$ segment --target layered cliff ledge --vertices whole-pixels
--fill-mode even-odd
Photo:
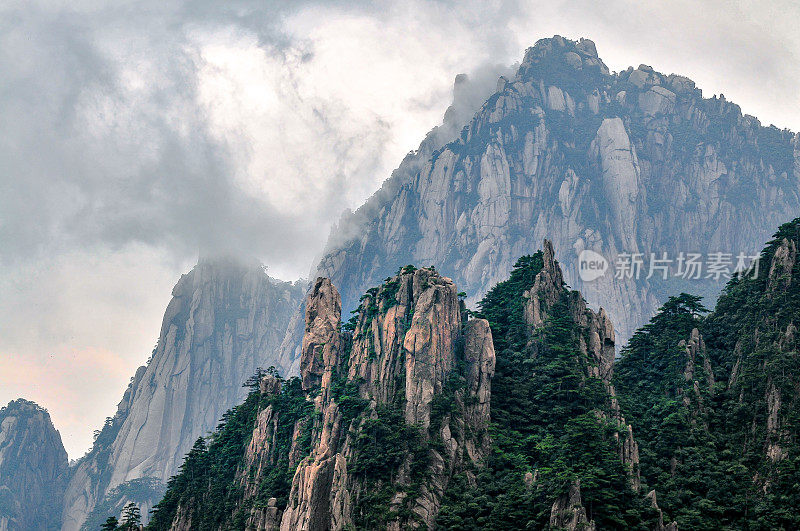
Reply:
[[[118,514],[126,503],[132,501],[140,505],[144,516],[163,494],[168,479],[177,472],[184,456],[197,438],[213,430],[226,410],[241,402],[247,394],[242,385],[257,367],[275,364],[276,352],[293,311],[299,306],[303,290],[300,285],[277,281],[267,276],[260,263],[244,264],[230,259],[202,260],[191,272],[182,276],[173,290],[173,297],[166,310],[158,343],[147,365],[138,370],[118,407],[116,415],[107,421],[92,450],[74,469],[66,494],[62,528],[67,531],[99,525],[110,514]]]
[[[35,403],[19,398],[0,409],[0,531],[29,531],[57,529],[60,523],[61,501],[64,490],[68,465],[67,456],[60,435],[53,425],[47,411]]]

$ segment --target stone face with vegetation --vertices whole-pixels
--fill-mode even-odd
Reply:
[[[679,253],[737,252],[755,254],[774,229],[800,212],[800,141],[795,133],[764,126],[722,96],[706,98],[689,78],[662,74],[645,65],[616,73],[608,72],[591,40],[543,39],[527,51],[515,75],[499,78],[497,89],[454,138],[431,149],[429,143],[407,159],[401,167],[363,207],[339,223],[315,272],[330,279],[341,291],[345,312],[355,307],[360,293],[406,263],[433,264],[469,294],[468,305],[473,306],[498,282],[507,278],[517,257],[536,251],[544,238],[551,240],[560,258],[567,283],[582,292],[592,307],[602,306],[614,322],[621,345],[673,294],[691,289],[714,299],[723,285],[707,279],[690,282],[674,279],[619,278],[609,275],[584,284],[577,274],[577,254],[584,249],[596,251],[613,263],[619,253],[666,253],[675,260]],[[289,368],[303,326],[299,319],[284,358]]]
[[[496,92],[474,113],[457,98],[440,126],[400,166],[377,194],[335,228],[304,303],[301,286],[270,280],[260,266],[204,260],[176,285],[152,359],[137,371],[114,416],[99,431],[92,450],[68,471],[68,485],[60,484],[62,460],[46,414],[34,413],[39,454],[21,450],[31,433],[21,415],[7,413],[0,432],[0,529],[51,519],[48,502],[64,499],[63,530],[94,529],[135,501],[145,520],[155,501],[161,500],[149,526],[154,529],[537,528],[790,528],[800,527],[795,508],[799,506],[797,321],[798,221],[783,226],[763,253],[761,276],[733,279],[708,317],[699,297],[717,294],[709,280],[695,282],[696,295],[680,294],[688,283],[606,276],[585,285],[576,274],[579,251],[594,250],[612,261],[620,253],[733,251],[754,254],[772,229],[795,215],[800,205],[800,142],[796,134],[764,126],[723,97],[704,98],[691,80],[647,67],[609,73],[591,41],[554,37],[529,48],[515,75],[500,77]],[[257,371],[247,394],[240,384],[258,368],[271,365],[285,373]],[[448,279],[432,268],[416,269],[406,263],[434,264]],[[631,337],[617,364],[614,349]],[[18,485],[23,478],[30,491],[22,500]],[[653,321],[635,332],[663,304]]]
[[[60,435],[53,425],[47,411],[35,403],[20,398],[0,409],[0,531],[28,531],[56,529],[60,523],[60,502],[66,484],[68,463]]]
[[[318,278],[307,301],[301,377],[283,380],[274,373],[259,376],[247,401],[232,411],[207,446],[201,439],[189,455],[179,476],[171,480],[167,495],[157,508],[150,526],[155,529],[225,528],[249,524],[261,529],[315,529],[431,527],[436,519],[442,497],[454,472],[478,467],[488,449],[489,404],[495,359],[490,329],[484,319],[469,320],[454,283],[431,269],[416,269],[408,265],[380,286],[367,292],[354,316],[341,326],[339,294],[328,279]],[[206,475],[189,483],[189,470]],[[208,474],[219,474],[220,467],[227,472],[209,483]]]
[[[730,281],[714,309],[709,315],[696,296],[684,294],[671,298],[648,325],[638,332],[624,350],[615,375],[622,405],[640,436],[643,482],[658,489],[658,505],[684,528],[713,528],[794,529],[800,527],[800,446],[796,437],[800,430],[800,359],[795,336],[800,316],[800,269],[795,252],[800,241],[800,218],[781,226],[761,254],[760,273],[755,277],[752,270]]]
[[[638,444],[623,416],[612,383],[615,336],[613,326],[603,310],[590,311],[579,293],[567,289],[551,243],[545,240],[543,251],[518,259],[509,279],[494,286],[479,304],[479,315],[485,317],[491,326],[497,357],[496,371],[492,381],[491,420],[492,446],[484,465],[474,472],[474,481],[464,474],[455,477],[436,522],[439,527],[451,529],[494,529],[551,528],[585,529],[619,527],[650,529],[658,526],[659,514],[641,491]]]
[[[604,310],[590,311],[578,292],[567,289],[550,241],[537,254],[520,257],[509,278],[488,291],[475,313],[466,310],[454,284],[431,269],[405,268],[364,295],[354,316],[340,328],[340,295],[328,279],[318,278],[308,300],[301,376],[284,380],[274,371],[256,374],[247,401],[231,411],[213,437],[198,440],[154,514],[151,529],[509,529],[634,529],[668,531],[680,529],[797,528],[800,478],[799,412],[800,366],[796,341],[800,301],[800,266],[797,259],[800,218],[782,226],[762,252],[760,275],[745,270],[730,282],[710,314],[696,295],[682,294],[672,297],[622,351],[622,358],[614,363],[614,329]]]
[[[338,292],[328,279],[318,278],[308,298],[300,377],[284,380],[274,372],[256,375],[249,399],[229,413],[223,426],[207,441],[199,440],[154,513],[151,529],[306,529],[507,528],[559,526],[606,526],[628,524],[654,528],[662,517],[640,488],[637,443],[619,408],[612,383],[615,332],[604,312],[591,312],[579,294],[566,289],[550,241],[543,251],[519,260],[510,278],[488,293],[477,315],[469,316],[454,283],[430,268],[403,267],[379,287],[368,290],[350,321],[338,327],[341,306]]]

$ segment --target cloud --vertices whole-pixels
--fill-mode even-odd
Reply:
[[[309,3],[285,4],[191,2],[178,9],[171,3],[147,2],[9,5],[1,9],[0,64],[4,74],[0,104],[0,120],[7,131],[0,145],[3,191],[0,202],[0,259],[5,265],[67,249],[121,248],[132,242],[166,248],[181,258],[201,251],[255,254],[284,276],[307,270],[333,219],[346,207],[357,205],[374,190],[403,152],[415,146],[424,130],[437,123],[449,99],[450,83],[458,68],[475,66],[493,50],[473,41],[456,52],[442,53],[459,36],[469,43],[471,17],[451,17],[449,6],[434,6],[432,16],[417,3],[381,8]]]

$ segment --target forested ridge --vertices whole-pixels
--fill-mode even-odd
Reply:
[[[761,254],[758,267],[734,277],[726,287],[713,312],[707,314],[697,297],[685,294],[671,298],[648,325],[637,332],[623,351],[616,370],[616,385],[622,405],[640,440],[643,479],[659,491],[659,505],[685,529],[797,529],[800,525],[800,465],[798,448],[800,365],[795,335],[800,309],[800,271],[797,261],[797,247],[800,240],[800,218],[781,226]]]
[[[547,241],[544,250],[519,259],[508,279],[490,290],[473,313],[460,308],[462,333],[469,322],[485,320],[491,329],[495,361],[491,382],[491,420],[487,422],[488,446],[480,459],[455,458],[444,476],[437,476],[437,495],[430,479],[437,456],[447,456],[448,440],[436,434],[452,427],[459,445],[470,440],[467,412],[471,399],[466,355],[457,341],[453,369],[431,403],[430,425],[414,425],[404,415],[406,395],[398,389],[383,406],[364,396],[365,381],[339,369],[330,386],[311,392],[299,377],[285,380],[273,372],[254,375],[248,400],[227,414],[213,435],[198,441],[153,514],[148,529],[186,528],[175,523],[191,521],[191,529],[246,529],[259,509],[279,518],[293,503],[299,465],[292,453],[315,454],[324,412],[318,406],[324,394],[349,428],[337,443],[346,460],[354,508],[343,528],[384,528],[401,519],[412,526],[425,526],[412,503],[396,505],[398,491],[408,500],[430,494],[435,501],[433,527],[444,529],[577,528],[688,529],[795,529],[800,527],[800,449],[798,445],[800,373],[795,327],[800,310],[799,270],[800,218],[782,226],[760,255],[759,271],[743,271],[730,281],[712,312],[704,307],[699,297],[685,293],[670,298],[646,326],[637,331],[615,362],[607,363],[614,336],[603,312],[594,313],[564,283]],[[351,365],[354,341],[371,345],[368,334],[383,333],[369,323],[393,316],[406,288],[418,270],[409,266],[366,295],[352,319],[340,327],[344,368]],[[259,416],[267,408],[279,412],[269,464],[246,496],[241,473]],[[440,281],[433,270],[425,270],[419,290],[432,289]],[[400,335],[408,333],[414,314],[413,309],[398,320]],[[380,364],[385,353],[363,350],[363,362]],[[280,382],[265,394],[264,379]]]

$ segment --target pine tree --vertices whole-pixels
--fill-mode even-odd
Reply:
[[[141,525],[141,515],[139,507],[132,502],[130,502],[124,507],[122,517],[122,524],[119,529],[131,530],[138,529]]]

